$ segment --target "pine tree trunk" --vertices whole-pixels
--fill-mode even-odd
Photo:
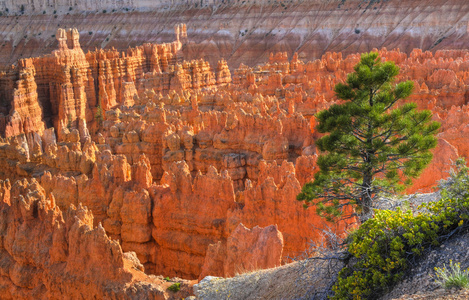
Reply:
[[[373,126],[369,121],[368,126],[366,144],[365,158],[364,162],[366,166],[365,170],[363,174],[363,182],[361,188],[361,195],[360,200],[361,210],[359,214],[359,218],[361,223],[365,222],[367,220],[372,217],[372,196],[371,191],[373,175],[372,161],[372,157],[374,153],[372,141],[373,133]],[[369,94],[369,104],[372,108],[374,104],[373,100],[374,90],[370,87]]]
[[[368,175],[366,175],[365,177],[364,175],[363,183],[361,187],[361,193],[360,202],[359,206],[361,207],[360,213],[358,214],[360,222],[362,223],[372,217],[372,199],[371,190],[372,176]]]
[[[373,175],[373,169],[371,165],[371,157],[374,153],[371,151],[366,154],[365,164],[366,162],[367,166],[363,175],[363,182],[361,186],[361,190],[360,201],[359,205],[362,207],[359,214],[359,218],[361,223],[372,217],[372,192],[371,194]]]

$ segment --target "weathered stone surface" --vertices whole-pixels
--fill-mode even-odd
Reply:
[[[76,30],[57,30],[58,49],[46,56],[23,60],[0,75],[0,92],[7,107],[19,108],[2,112],[5,120],[18,120],[0,123],[4,130],[0,144],[0,178],[14,182],[18,179],[36,178],[61,212],[82,205],[94,214],[89,223],[96,227],[101,223],[103,230],[125,250],[134,252],[147,273],[196,279],[205,272],[228,276],[238,272],[236,264],[244,268],[272,266],[304,253],[311,241],[321,239],[321,229],[329,228],[341,235],[348,226],[347,222],[328,224],[317,216],[314,209],[304,210],[296,198],[302,186],[314,177],[318,153],[314,143],[321,135],[316,131],[314,114],[338,101],[334,96],[333,87],[346,78],[360,58],[359,54],[326,53],[319,59],[307,62],[300,61],[301,53],[290,58],[284,51],[272,55],[268,62],[252,68],[245,65],[230,71],[227,61],[221,60],[213,67],[204,59],[184,60],[184,51],[188,49],[186,27],[180,24],[175,27],[176,38],[172,43],[140,45],[122,52],[112,49],[83,53]],[[432,109],[435,119],[443,123],[434,161],[409,191],[426,191],[445,175],[451,161],[460,154],[469,156],[467,119],[468,109],[466,97],[469,80],[469,55],[467,51],[438,51],[433,53],[415,50],[408,55],[398,50],[380,49],[382,59],[395,61],[401,69],[400,80],[409,79],[415,82],[415,94],[407,101],[415,101],[420,108]],[[271,239],[276,241],[275,251],[266,251],[257,226],[268,228],[277,227]],[[39,283],[25,281],[19,266],[11,272],[16,285]],[[5,187],[4,202],[12,201]],[[253,229],[250,233],[244,233],[241,224]],[[249,259],[259,266],[246,264]],[[19,92],[8,93],[11,88]],[[283,242],[280,248],[280,232]]]
[[[199,276],[199,280],[203,279],[206,275],[225,277],[231,277],[237,274],[280,266],[281,262],[283,247],[283,237],[280,231],[273,225],[263,228],[257,226],[252,229],[248,229],[241,222],[227,240],[226,244],[218,243],[209,245],[202,270]]]
[[[170,297],[164,289],[163,280],[144,275],[142,266],[134,254],[124,254],[118,242],[110,240],[101,225],[93,227],[93,214],[87,209],[80,205],[76,208],[72,205],[63,213],[56,205],[54,197],[46,195],[45,191],[34,179],[18,181],[12,186],[7,182],[1,180],[0,219],[0,256],[2,261],[0,275],[2,299],[100,298],[115,299],[166,299]]]
[[[54,37],[57,24],[79,27],[85,51],[103,47],[110,49],[114,48],[121,52],[149,41],[167,42],[172,40],[172,34],[168,29],[185,20],[191,39],[184,51],[188,60],[207,57],[214,68],[220,59],[225,58],[232,69],[242,63],[253,66],[261,61],[268,61],[270,52],[287,52],[289,58],[298,50],[300,59],[309,60],[316,59],[328,51],[342,52],[346,54],[368,51],[375,47],[400,48],[408,54],[415,48],[434,51],[444,49],[465,49],[469,38],[466,26],[469,19],[465,2],[460,0],[439,0],[430,3],[424,0],[402,2],[397,0],[366,4],[358,0],[348,0],[344,3],[314,1],[270,2],[265,0],[227,1],[223,2],[201,1],[159,1],[137,0],[75,1],[56,0],[45,1],[25,0],[21,2],[10,0],[3,3],[3,17],[0,21],[0,36],[4,43],[0,57],[0,61],[11,64],[20,58],[50,53],[56,46]],[[23,3],[25,12],[20,12]]]

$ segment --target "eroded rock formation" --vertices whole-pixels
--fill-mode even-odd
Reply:
[[[204,264],[198,280],[202,280],[206,275],[225,277],[230,277],[235,275],[257,270],[271,268],[280,266],[283,248],[283,237],[280,231],[273,225],[263,228],[257,226],[250,230],[240,223],[234,231],[228,238],[225,243],[219,242],[208,247]]]
[[[291,57],[285,52],[273,53],[266,63],[251,67],[244,65],[230,69],[226,60],[220,60],[213,68],[205,59],[185,60],[184,49],[189,44],[186,25],[180,24],[175,27],[176,37],[173,43],[144,45],[122,51],[99,49],[85,54],[81,48],[77,30],[57,30],[58,49],[43,57],[22,59],[16,65],[0,74],[0,95],[4,104],[0,121],[0,178],[23,185],[32,185],[50,211],[85,212],[87,231],[97,232],[105,245],[114,245],[117,258],[112,255],[103,259],[119,260],[128,252],[134,252],[146,273],[195,279],[208,275],[228,276],[255,268],[273,267],[307,251],[311,241],[320,240],[323,228],[341,234],[350,224],[343,222],[331,225],[318,217],[313,209],[304,210],[296,198],[303,184],[311,179],[316,170],[317,151],[314,142],[320,136],[315,130],[314,114],[338,101],[332,88],[345,78],[360,58],[359,54],[326,53],[321,59],[305,62],[296,54]],[[434,53],[415,50],[408,55],[398,50],[389,51],[384,48],[378,51],[384,60],[394,60],[401,69],[399,80],[414,80],[415,92],[408,101],[415,101],[420,108],[433,110],[435,120],[443,122],[434,161],[409,191],[427,191],[440,179],[446,177],[452,159],[467,154],[468,116],[469,51],[438,51]],[[23,287],[8,271],[4,277],[15,292]],[[11,196],[4,196],[4,211],[15,210]],[[40,288],[55,293],[54,286],[38,282]],[[97,281],[94,288],[100,294],[104,283]],[[27,196],[26,190],[14,193],[17,199]],[[11,230],[20,230],[19,221],[12,221]],[[123,282],[119,274],[110,273],[112,280]],[[50,219],[35,219],[39,228],[45,222]],[[70,261],[69,272],[79,267]],[[50,272],[47,266],[39,268],[41,272]],[[1,216],[4,225],[10,216]],[[75,221],[63,216],[64,223]],[[79,268],[76,276],[85,276]]]
[[[89,298],[108,299],[169,299],[170,295],[165,291],[162,278],[146,275],[142,266],[133,252],[123,253],[118,241],[110,240],[101,224],[94,228],[92,211],[81,205],[77,207],[71,205],[63,212],[58,208],[52,195],[48,195],[35,179],[28,181],[24,179],[11,185],[9,181],[0,181],[0,286],[2,299],[85,299]]]
[[[183,50],[187,60],[205,58],[215,68],[218,60],[225,58],[232,69],[242,63],[253,66],[260,62],[268,60],[270,52],[287,52],[289,58],[297,51],[303,61],[317,59],[327,52],[341,52],[346,55],[353,53],[368,51],[375,47],[399,48],[408,54],[415,48],[433,51],[445,49],[466,49],[469,39],[468,29],[469,13],[465,0],[435,0],[430,3],[425,0],[406,0],[368,1],[354,0],[325,2],[316,0],[309,1],[289,0],[228,0],[222,1],[196,0],[104,0],[100,1],[80,0],[7,0],[0,2],[1,17],[0,22],[0,63],[7,67],[21,58],[48,54],[57,47],[54,35],[57,27],[78,27],[85,52],[97,48],[116,49],[120,52],[147,42],[167,42],[173,40],[173,34],[169,29],[181,22],[187,23],[192,41]]]

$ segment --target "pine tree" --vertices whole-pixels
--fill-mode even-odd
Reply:
[[[344,101],[318,113],[316,117],[318,122],[316,129],[321,133],[328,133],[316,142],[317,146],[321,153],[317,161],[320,170],[314,175],[314,181],[305,184],[296,199],[305,202],[304,207],[315,204],[318,214],[329,220],[348,217],[344,213],[345,207],[352,205],[361,223],[372,216],[372,209],[378,198],[384,194],[401,191],[411,183],[411,178],[416,178],[432,159],[431,149],[437,146],[436,134],[441,126],[438,122],[431,121],[432,114],[429,110],[417,111],[415,103],[398,104],[399,100],[409,96],[413,89],[413,82],[409,81],[393,84],[400,69],[392,62],[382,62],[377,52],[362,54],[360,62],[354,67],[355,72],[348,74],[346,82],[337,84],[334,89],[337,97]]]

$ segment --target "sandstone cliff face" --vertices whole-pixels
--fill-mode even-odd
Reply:
[[[203,59],[186,60],[185,52],[189,46],[185,24],[175,26],[176,38],[172,43],[147,44],[121,51],[100,49],[85,54],[81,47],[77,30],[57,30],[57,49],[49,55],[21,60],[17,65],[0,73],[0,100],[6,105],[1,112],[0,177],[11,181],[34,178],[42,185],[39,194],[54,195],[54,211],[69,211],[70,207],[87,207],[87,226],[103,233],[118,242],[104,242],[125,251],[133,251],[147,273],[196,279],[208,274],[228,276],[253,268],[273,267],[305,252],[312,241],[320,240],[322,229],[329,229],[341,235],[350,223],[329,224],[319,218],[312,209],[306,210],[295,200],[303,184],[309,181],[316,171],[317,151],[314,142],[320,136],[315,130],[314,113],[337,102],[332,88],[352,71],[360,56],[329,52],[317,60],[305,62],[298,53],[290,57],[286,51],[270,54],[267,62],[253,67],[243,65],[231,71],[227,61],[219,60],[214,66]],[[415,101],[420,108],[432,109],[435,119],[443,123],[433,163],[409,191],[425,191],[446,175],[450,160],[460,155],[469,155],[467,121],[468,113],[469,55],[467,51],[413,51],[409,54],[384,48],[378,51],[384,60],[394,60],[401,69],[400,80],[414,80],[416,93],[408,101]],[[14,220],[11,231],[20,230],[22,225]],[[71,265],[85,258],[78,255],[69,260]],[[9,195],[3,201],[13,207]],[[1,215],[1,222],[7,222],[10,217]],[[98,280],[95,287],[98,291],[103,284]],[[77,235],[78,239],[86,241],[87,237]],[[45,290],[54,290],[43,282]],[[250,250],[254,256],[242,255]],[[44,243],[47,250],[54,245]]]
[[[199,5],[202,7],[206,7],[215,3],[214,1],[201,1],[197,0],[181,1],[157,0],[153,1],[147,0],[122,0],[118,1],[108,0],[95,1],[87,0],[83,1],[75,0],[48,0],[44,1],[34,0],[6,0],[2,2],[2,9],[4,9],[7,14],[42,14],[46,12],[50,13],[54,11],[59,14],[83,12],[94,12],[98,10],[105,10],[114,11],[119,10],[126,11],[138,9],[139,10],[148,10],[160,8],[168,8],[169,6],[178,7],[178,6],[185,7]]]
[[[4,80],[7,83],[3,87],[7,99],[13,98],[11,102],[6,104],[4,108],[9,108],[9,111],[5,110],[0,114],[0,129],[4,134],[4,136],[14,136],[23,133],[36,132],[41,135],[45,128],[43,120],[43,112],[42,107],[38,101],[38,89],[35,78],[36,72],[34,65],[28,60],[21,60],[19,64],[17,77],[16,86],[13,90],[13,94],[7,94],[6,89],[12,88],[13,84],[11,78],[14,76],[5,76]]]
[[[108,238],[102,225],[93,228],[93,216],[90,210],[80,205],[76,208],[73,204],[63,212],[57,207],[53,195],[47,196],[45,191],[34,179],[18,181],[12,186],[9,181],[0,181],[0,255],[1,259],[0,270],[0,284],[2,293],[0,299],[85,299],[89,298],[108,299],[168,299],[169,295],[164,290],[161,281],[154,277],[149,277],[142,272],[143,267],[132,253],[123,253],[119,243]]]
[[[224,277],[231,277],[235,275],[257,270],[271,268],[280,266],[283,248],[283,237],[280,231],[278,231],[277,227],[272,225],[265,228],[255,227],[251,230],[247,228],[242,224],[239,224],[235,230],[228,238],[226,243],[219,242],[208,247],[204,264],[198,280],[201,280],[208,275]]]
[[[334,1],[266,1],[262,0],[230,1],[169,1],[150,1],[146,0],[122,1],[6,0],[0,8],[4,16],[0,19],[0,38],[3,42],[0,46],[0,63],[11,64],[21,58],[47,54],[56,49],[55,32],[57,27],[77,27],[82,37],[82,44],[86,52],[97,48],[116,49],[120,52],[147,42],[171,42],[174,36],[169,29],[181,22],[188,24],[191,41],[183,50],[187,60],[205,58],[214,67],[220,58],[225,58],[232,69],[243,63],[252,66],[262,61],[267,61],[271,52],[286,52],[290,58],[294,52],[298,52],[301,59],[308,60],[317,59],[327,52],[341,52],[345,54],[368,51],[375,47],[399,48],[408,54],[415,48],[433,51],[444,49],[465,49],[468,42],[467,26],[469,18],[466,2],[461,0],[441,0],[430,2],[423,0],[405,1],[395,0],[375,2],[371,1],[348,0],[343,3]],[[21,4],[25,9],[24,15],[21,14]]]

